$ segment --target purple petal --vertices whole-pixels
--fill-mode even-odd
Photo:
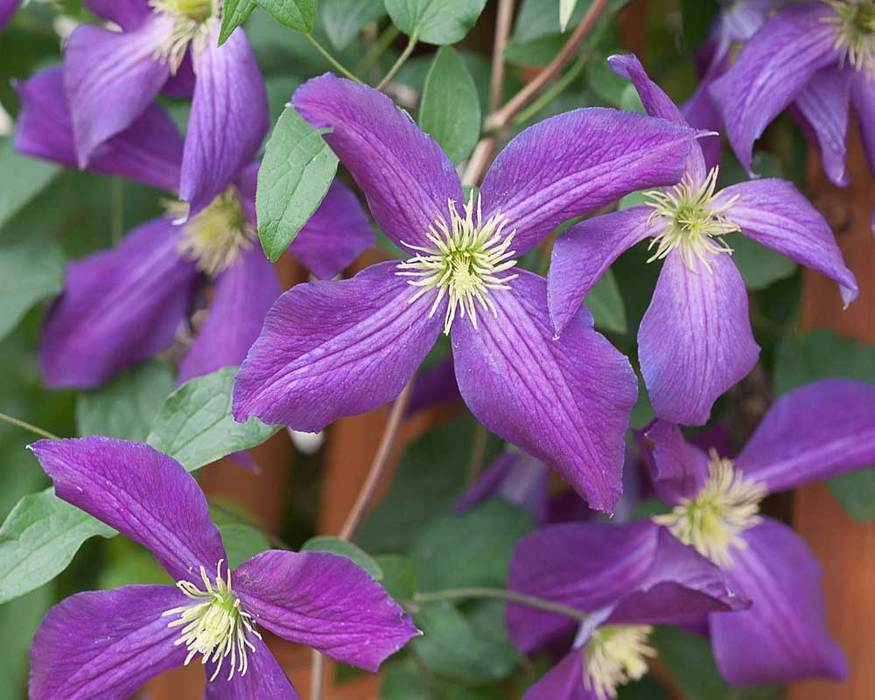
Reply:
[[[638,336],[641,368],[652,404],[658,417],[676,423],[696,425],[707,422],[714,401],[749,372],[756,363],[759,349],[753,338],[749,321],[747,291],[737,269],[729,254],[714,254],[709,257],[710,271],[697,261],[694,269],[688,268],[677,251],[672,251],[665,260],[651,303],[640,324]]]
[[[132,232],[115,248],[69,264],[64,292],[52,308],[45,323],[40,348],[40,362],[46,384],[53,388],[67,387],[90,388],[103,383],[122,369],[152,356],[172,343],[179,325],[184,318],[197,273],[193,264],[181,258],[177,249],[181,229],[164,218],[147,223]]]
[[[677,182],[684,173],[684,166],[696,134],[692,129],[642,115],[601,108],[573,110],[545,120],[523,131],[510,142],[498,156],[485,177],[481,191],[485,217],[500,211],[509,219],[508,229],[515,229],[514,248],[521,255],[544,238],[562,222],[610,203],[633,191]]]
[[[434,140],[419,129],[406,113],[401,112],[389,98],[370,87],[326,74],[306,82],[293,95],[293,105],[313,126],[332,130],[323,137],[352,175],[366,196],[370,210],[381,229],[397,244],[404,242],[415,245],[427,244],[427,230],[436,220],[448,217],[448,201],[462,202],[461,186],[453,165]]]
[[[149,18],[152,11],[147,0],[84,0],[83,4],[93,13],[103,19],[114,22],[127,31],[133,31]]]
[[[64,292],[48,313],[40,346],[40,362],[46,384],[53,388],[67,387],[90,388],[103,383],[122,369],[145,359],[170,345],[185,315],[196,274],[194,266],[180,257],[177,251],[179,228],[161,218],[143,225],[131,233],[115,248],[69,264]]]
[[[770,491],[784,490],[875,464],[875,385],[851,380],[832,379],[811,383],[786,394],[773,404],[751,439],[736,460],[736,466],[748,478],[765,483]]]
[[[593,692],[586,689],[583,675],[585,668],[585,662],[582,649],[574,649],[549,671],[523,695],[522,700],[599,700],[598,696]]]
[[[555,241],[552,251],[548,280],[548,302],[551,321],[556,335],[560,334],[579,309],[587,294],[610,266],[621,254],[643,239],[658,232],[659,228],[648,224],[648,218],[653,210],[648,207],[635,207],[586,220],[571,227]]]
[[[267,98],[261,75],[252,50],[244,32],[236,30],[222,46],[218,46],[215,34],[209,36],[204,47],[196,53],[195,69],[197,76],[184,152],[179,197],[190,204],[190,216],[195,215],[226,189],[256,154],[269,127]]]
[[[247,655],[248,670],[245,675],[236,675],[230,680],[221,671],[214,681],[208,682],[205,696],[205,700],[299,700],[299,696],[290,682],[285,672],[264,642],[251,635],[250,640],[255,647],[254,651],[249,651]],[[208,677],[212,677],[211,665],[208,665]]]
[[[384,659],[396,652],[418,633],[407,614],[363,569],[344,557],[322,552],[295,553],[286,551],[271,550],[260,554],[241,565],[233,574],[235,585],[244,607],[260,625],[285,639],[314,648],[337,660],[371,671],[376,671]]]
[[[374,243],[375,237],[366,215],[354,193],[339,181],[335,179],[319,207],[300,232],[291,245],[290,251],[312,274],[321,279],[330,279],[342,271],[366,249]]]
[[[130,127],[96,148],[87,169],[95,172],[120,175],[171,191],[178,187],[183,141],[173,121],[165,111],[156,105],[150,105]],[[15,138],[16,149],[29,155],[57,162],[70,167],[76,167],[76,157],[71,123],[63,88],[63,68],[55,67],[40,72],[16,86],[22,102]]]
[[[647,449],[645,458],[653,484],[660,499],[670,504],[676,504],[679,499],[695,497],[709,478],[708,456],[702,450],[686,441],[677,425],[657,419],[642,432]]]
[[[850,67],[840,68],[830,66],[816,72],[800,91],[796,95],[794,105],[802,121],[803,127],[813,138],[819,149],[826,174],[833,183],[840,186],[848,185],[849,177],[845,169],[846,141],[849,117],[849,108],[853,71]]]
[[[722,202],[733,202],[726,216],[739,226],[745,235],[833,279],[840,285],[842,298],[846,306],[857,297],[858,289],[853,273],[847,268],[828,223],[812,204],[788,181],[770,178],[739,183],[721,191],[715,201],[715,206]]]
[[[21,0],[0,0],[0,29],[4,28],[18,9],[21,3]]]
[[[521,452],[504,452],[492,462],[479,479],[470,487],[456,504],[456,511],[466,511],[492,497],[499,497],[530,512],[538,522],[546,521],[549,504],[549,474],[547,466],[541,462]]]
[[[453,404],[461,400],[456,380],[454,366],[451,358],[446,358],[422,370],[416,375],[406,414],[411,415],[422,409],[441,404]]]
[[[179,373],[179,383],[197,376],[208,374],[223,367],[239,365],[260,333],[267,312],[282,292],[281,287],[272,266],[257,243],[253,243],[217,280],[214,297],[208,311],[206,319],[188,353],[181,363]]]
[[[674,122],[683,126],[688,126],[687,121],[679,109],[664,91],[656,83],[651,80],[638,59],[633,53],[626,55],[615,55],[608,58],[609,63],[614,72],[632,81],[638,93],[647,114]],[[702,182],[707,174],[704,157],[701,147],[696,143],[690,150],[687,167],[688,172],[692,175],[694,182]]]
[[[64,70],[65,91],[71,114],[78,165],[84,167],[89,164],[97,147],[105,141],[128,128],[153,101],[170,74],[169,65],[155,59],[155,52],[170,30],[169,20],[162,18],[148,20],[134,32],[114,32],[91,25],[80,25],[69,37],[65,53]]]
[[[847,663],[841,650],[831,638],[826,627],[824,602],[820,586],[820,567],[801,538],[786,526],[770,519],[765,520],[744,534],[747,547],[733,551],[734,563],[727,576],[754,602],[750,610],[713,614],[710,620],[711,638],[716,660],[721,673],[735,686],[782,684],[810,677],[844,678],[848,672]]]
[[[710,88],[713,78],[706,77],[702,79],[690,99],[680,107],[686,121],[693,127],[706,131],[714,132],[721,131],[723,124],[722,119],[713,102],[710,95]],[[698,142],[705,160],[705,169],[710,170],[719,164],[722,152],[722,142],[719,134],[701,137]]]
[[[594,509],[610,511],[619,499],[624,448],[624,434],[637,392],[637,380],[626,358],[592,328],[592,321],[584,310],[569,323],[560,339],[555,340],[547,317],[546,280],[522,269],[508,291],[493,292],[491,298],[497,309],[497,317],[485,312],[476,330],[467,318],[456,318],[452,332],[453,353],[459,390],[472,413],[490,430],[558,470]]]
[[[211,522],[206,499],[194,478],[175,460],[142,443],[97,436],[93,437],[38,441],[30,447],[55,485],[56,496],[74,505],[151,550],[156,558],[174,578],[200,580],[199,566],[213,572],[218,561],[227,558],[218,530]]]
[[[788,6],[763,26],[745,46],[732,68],[711,86],[711,96],[722,113],[730,143],[743,166],[750,172],[753,144],[761,135],[768,124],[786,108],[813,74],[821,68],[836,62],[837,56],[834,49],[835,25],[824,20],[834,15],[834,11],[823,3],[805,3],[797,6]]]
[[[239,421],[254,415],[269,423],[284,424],[296,430],[317,432],[339,417],[358,414],[379,407],[395,398],[434,344],[440,332],[443,320],[442,308],[428,318],[432,299],[428,295],[410,304],[414,291],[404,278],[396,276],[396,262],[385,262],[370,267],[348,280],[312,282],[298,285],[282,295],[268,313],[261,335],[251,349],[238,374],[234,398],[234,416]]]
[[[646,520],[619,525],[578,523],[546,527],[520,540],[512,560],[508,588],[575,608],[585,614],[608,608],[613,610],[609,621],[624,624],[660,623],[689,620],[694,613],[701,617],[711,611],[728,609],[741,602],[727,587],[722,572],[692,549],[681,544],[666,530]],[[533,651],[573,628],[575,623],[568,618],[519,605],[508,607],[508,629],[515,644],[526,653]],[[585,553],[585,556],[569,556],[569,552]]]
[[[168,585],[133,585],[111,590],[80,593],[64,600],[49,611],[36,633],[31,649],[29,696],[32,700],[73,700],[123,698],[131,695],[149,680],[165,671],[184,664],[186,648],[174,644],[180,630],[168,627],[168,618],[162,617],[163,612],[190,602],[178,589]]]
[[[857,120],[868,160],[871,169],[875,172],[875,82],[868,80],[862,75],[857,75],[853,81],[851,91],[852,101],[857,114]]]

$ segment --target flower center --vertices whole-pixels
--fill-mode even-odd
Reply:
[[[198,654],[202,654],[202,663],[217,663],[210,681],[217,677],[226,658],[230,655],[228,680],[232,679],[235,673],[244,676],[248,668],[247,653],[255,651],[255,647],[248,638],[250,634],[261,638],[250,615],[241,608],[240,601],[232,590],[230,569],[226,569],[226,577],[221,574],[222,560],[217,565],[215,582],[210,581],[202,565],[200,571],[204,586],[204,590],[187,580],[178,581],[176,585],[193,603],[165,611],[162,616],[179,616],[168,624],[169,628],[182,627],[180,637],[175,641],[175,645],[185,645],[189,653],[184,662],[185,666]]]
[[[169,64],[174,75],[184,59],[188,46],[194,42],[194,50],[200,50],[205,44],[211,28],[217,17],[218,4],[212,0],[149,0],[149,4],[155,12],[172,20],[172,29],[156,51],[156,59]]]
[[[184,232],[178,248],[182,255],[196,262],[198,269],[213,277],[227,269],[237,258],[241,251],[248,249],[252,244],[256,236],[255,230],[249,222],[241,206],[237,189],[232,186],[211,202],[209,206],[184,224]],[[168,213],[176,218],[184,218],[187,214],[187,204],[179,202],[165,203]]]
[[[656,656],[656,651],[646,643],[653,627],[647,625],[619,625],[599,627],[595,630],[583,648],[584,677],[584,686],[601,700],[609,700],[617,697],[617,688],[630,681],[640,679],[648,670],[648,657]]]
[[[448,201],[450,224],[440,217],[430,228],[427,235],[432,247],[422,247],[401,242],[416,255],[397,265],[397,275],[411,278],[409,284],[420,289],[410,300],[410,304],[432,290],[437,291],[428,317],[434,316],[444,296],[449,297],[443,331],[448,335],[457,312],[462,319],[467,316],[473,327],[477,328],[477,306],[497,316],[497,310],[491,297],[493,291],[510,289],[507,283],[516,278],[517,274],[501,275],[516,265],[515,251],[509,249],[515,233],[503,234],[509,219],[497,212],[484,222],[479,195],[475,205],[473,193],[460,214],[454,201]]]
[[[716,166],[708,174],[701,186],[695,187],[690,176],[686,174],[682,181],[667,191],[656,191],[647,193],[648,205],[654,209],[647,223],[666,223],[665,228],[652,239],[649,248],[657,247],[656,251],[647,262],[665,258],[672,250],[677,249],[688,268],[693,269],[696,258],[710,270],[709,256],[716,254],[733,252],[719,236],[741,229],[726,217],[725,212],[735,203],[733,198],[717,207],[712,204],[719,170]]]
[[[836,34],[834,47],[840,54],[842,63],[849,62],[855,69],[866,72],[870,77],[875,71],[875,2],[871,0],[828,0],[828,3],[836,13],[825,21],[836,26]]]
[[[726,569],[732,565],[731,547],[745,547],[741,534],[761,521],[758,515],[759,504],[766,494],[766,487],[763,483],[745,480],[742,473],[735,470],[731,460],[720,458],[713,449],[710,454],[708,481],[694,498],[682,498],[670,513],[653,517],[656,523],[668,527],[672,534],[684,543],[692,546],[701,554]]]

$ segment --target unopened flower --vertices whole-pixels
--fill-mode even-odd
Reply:
[[[857,296],[857,282],[844,262],[829,226],[816,209],[787,180],[765,179],[741,183],[717,191],[717,167],[708,171],[702,149],[694,143],[683,179],[676,185],[650,194],[647,204],[583,221],[560,235],[554,245],[548,282],[548,302],[555,331],[561,334],[596,281],[625,250],[650,237],[651,261],[664,260],[652,300],[638,328],[639,361],[651,401],[658,417],[684,424],[701,424],[707,421],[714,401],[752,369],[760,352],[751,332],[746,288],[723,236],[735,230],[837,281],[846,306]],[[615,70],[633,81],[649,114],[686,124],[675,104],[647,75],[635,56],[616,56],[609,59]]]
[[[87,388],[99,385],[124,368],[149,357],[171,345],[183,320],[187,317],[202,276],[216,284],[208,315],[180,366],[180,381],[241,362],[260,329],[267,311],[282,291],[279,282],[258,243],[255,224],[255,194],[258,163],[249,163],[224,182],[219,195],[191,217],[189,204],[173,199],[166,203],[167,215],[139,226],[111,250],[99,252],[69,265],[64,291],[47,318],[39,353],[44,376],[48,386]],[[183,156],[183,141],[169,116],[154,104],[127,129],[94,150],[89,170],[126,176],[176,193]],[[374,235],[354,194],[339,182],[334,182],[322,204],[291,245],[289,251],[318,277],[333,277],[371,244]],[[54,68],[38,73],[18,86],[23,105],[14,144],[19,151],[67,165],[76,164],[71,125],[63,90],[62,68]]]
[[[171,668],[192,663],[203,664],[208,677],[207,698],[264,698],[294,700],[299,697],[263,640],[260,629],[313,648],[347,664],[373,671],[418,632],[406,614],[366,572],[346,558],[327,553],[271,550],[258,554],[231,571],[219,532],[209,519],[207,502],[195,479],[177,462],[145,444],[100,437],[38,441],[31,448],[54,483],[56,495],[96,517],[152,551],[177,585],[131,585],[111,590],[83,592],[68,598],[48,611],[31,645],[30,700],[85,700],[98,697],[128,697],[150,679]]]
[[[405,251],[406,261],[375,264],[349,280],[301,284],[280,297],[266,319],[264,329],[242,365],[235,389],[234,414],[239,421],[253,415],[300,430],[318,431],[337,418],[373,409],[395,398],[443,331],[451,336],[458,388],[469,408],[488,428],[560,471],[594,508],[610,511],[619,496],[624,431],[636,393],[636,379],[626,359],[592,328],[592,318],[585,309],[573,316],[563,337],[556,341],[546,318],[546,283],[541,277],[518,268],[515,261],[565,220],[608,203],[643,184],[676,182],[696,134],[692,129],[643,116],[602,109],[577,110],[548,119],[518,135],[495,160],[478,194],[465,197],[455,169],[436,143],[379,91],[328,74],[306,82],[293,96],[294,107],[315,127],[327,130],[324,136],[366,195],[372,213],[385,234]]]
[[[844,656],[827,631],[819,566],[805,544],[789,527],[762,514],[759,505],[766,495],[869,466],[875,461],[875,385],[846,380],[825,380],[804,386],[783,396],[773,405],[744,449],[733,460],[712,452],[710,456],[696,446],[685,441],[676,425],[657,420],[643,432],[651,451],[650,471],[656,491],[673,509],[668,513],[656,516],[652,520],[722,568],[734,590],[752,601],[750,610],[711,614],[708,624],[717,665],[728,680],[738,686],[782,684],[809,677],[842,678],[848,670]]]

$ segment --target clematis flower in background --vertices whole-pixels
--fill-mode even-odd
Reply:
[[[215,282],[215,292],[207,318],[180,366],[180,382],[241,361],[260,330],[266,311],[282,291],[274,270],[261,251],[255,232],[255,192],[258,163],[252,163],[232,175],[221,193],[206,208],[180,225],[188,209],[184,204],[170,203],[167,216],[140,225],[116,247],[69,264],[64,291],[47,316],[40,348],[40,359],[45,381],[51,387],[91,388],[108,380],[120,370],[149,357],[171,345],[197,291],[202,276]],[[89,170],[126,176],[174,192],[178,184],[183,151],[182,139],[166,112],[153,104],[127,129],[94,150]],[[322,204],[289,248],[291,253],[315,275],[330,278],[342,270],[374,241],[371,227],[353,192],[335,181]],[[67,165],[75,163],[71,126],[62,90],[62,68],[52,68],[37,74],[17,87],[23,104],[14,145],[19,151]]]
[[[451,336],[456,379],[464,402],[486,427],[560,471],[594,508],[610,511],[619,496],[624,432],[636,394],[636,379],[627,361],[596,331],[586,308],[575,314],[561,340],[554,340],[546,317],[546,285],[543,278],[515,267],[517,258],[547,236],[562,221],[604,205],[645,183],[676,182],[695,135],[692,129],[639,115],[603,109],[576,110],[544,121],[518,135],[495,160],[478,195],[466,199],[450,159],[388,97],[373,89],[327,74],[304,83],[295,93],[292,104],[312,125],[329,130],[325,137],[365,194],[378,225],[408,256],[405,261],[375,264],[349,280],[300,284],[281,296],[266,318],[264,329],[242,365],[235,388],[234,417],[241,421],[253,415],[300,430],[317,431],[336,419],[373,409],[395,398],[443,331]]]
[[[810,139],[820,151],[826,175],[837,185],[846,185],[849,178],[845,169],[846,142],[850,105],[856,110],[870,165],[875,170],[875,6],[873,0],[827,0],[815,2],[790,3],[764,25],[743,48],[731,69],[711,86],[711,95],[723,117],[730,143],[742,164],[750,171],[753,144],[777,115],[791,105]]]
[[[564,650],[571,647],[562,660],[525,693],[522,700],[608,700],[616,697],[619,686],[642,677],[648,671],[648,659],[656,654],[647,642],[654,623],[702,627],[711,613],[743,609],[749,603],[732,591],[720,570],[705,558],[676,540],[665,530],[641,521],[622,525],[579,523],[550,526],[533,533],[519,541],[511,563],[508,586],[512,590],[563,605],[581,613],[582,623],[562,615],[514,604],[508,606],[507,618],[509,633],[515,645],[527,655],[543,649]]]
[[[308,645],[339,661],[371,671],[418,633],[407,615],[365,571],[345,558],[327,553],[271,550],[258,554],[231,571],[219,532],[209,518],[207,501],[194,478],[176,461],[145,444],[101,437],[42,441],[30,446],[54,484],[56,494],[151,550],[177,585],[131,585],[111,590],[80,592],[50,609],[37,632],[31,649],[30,700],[81,700],[99,697],[126,697],[161,672],[197,660],[204,664],[209,680],[205,698],[299,698],[285,674],[263,641],[259,627],[296,643]]]
[[[84,4],[100,18],[115,23],[121,31],[84,24],[76,28],[67,41],[64,59],[64,90],[70,111],[76,165],[87,167],[99,145],[130,127],[152,103],[162,89],[174,94],[191,94],[194,82],[191,114],[182,158],[178,197],[189,204],[192,217],[208,206],[249,163],[269,127],[266,92],[251,48],[243,30],[238,28],[222,46],[217,45],[221,7],[221,0],[84,0]]]
[[[826,629],[819,565],[802,540],[788,526],[759,514],[759,504],[766,495],[865,467],[875,462],[875,385],[846,380],[824,380],[791,391],[775,402],[748,443],[733,461],[712,451],[710,455],[685,440],[676,425],[657,420],[643,433],[653,452],[650,467],[657,494],[673,508],[671,512],[654,517],[655,525],[665,526],[679,539],[722,567],[732,588],[752,601],[751,609],[730,614],[713,613],[708,622],[718,668],[731,683],[741,686],[780,684],[815,676],[842,678],[847,674],[846,660]]]
[[[562,334],[590,289],[609,266],[626,250],[648,237],[655,252],[649,261],[664,260],[653,297],[638,330],[639,360],[649,396],[657,416],[676,423],[701,424],[707,421],[714,401],[752,369],[760,352],[751,331],[746,287],[721,236],[735,230],[837,281],[846,306],[858,295],[857,282],[844,262],[827,222],[791,183],[777,179],[762,179],[733,185],[717,192],[717,168],[707,171],[702,150],[694,144],[683,179],[679,185],[651,194],[648,204],[589,219],[569,228],[554,244],[548,283],[548,300],[553,327]],[[632,80],[648,113],[685,124],[677,107],[647,75],[635,56],[613,56],[609,60],[614,70]]]
[[[19,8],[22,0],[0,0],[0,30],[8,24],[12,17]]]

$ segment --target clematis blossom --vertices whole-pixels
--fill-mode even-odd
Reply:
[[[339,661],[371,671],[418,633],[408,616],[365,571],[346,558],[327,553],[271,550],[260,553],[231,570],[219,531],[209,518],[207,501],[194,478],[176,461],[145,444],[101,437],[39,441],[30,447],[54,483],[56,494],[149,549],[177,585],[131,585],[111,590],[82,592],[66,599],[48,611],[31,644],[30,700],[77,700],[128,697],[150,679],[167,670],[196,661],[204,665],[208,678],[207,699],[262,698],[297,700],[298,695],[262,639],[260,628],[299,644],[310,646]]]
[[[562,650],[570,648],[561,661],[525,693],[522,700],[609,700],[616,697],[619,686],[642,677],[648,671],[648,660],[656,654],[647,642],[654,624],[675,624],[698,627],[706,623],[709,614],[721,611],[729,618],[749,603],[734,592],[717,566],[673,538],[665,529],[652,527],[646,521],[620,525],[579,523],[550,526],[530,534],[518,543],[511,564],[508,585],[510,589],[579,611],[582,619],[515,604],[508,605],[507,619],[511,640],[527,655],[543,649]]]
[[[8,24],[12,17],[19,8],[22,0],[0,0],[0,30]]]
[[[76,28],[67,41],[64,57],[64,93],[69,105],[76,165],[86,168],[101,144],[130,127],[149,107],[162,89],[172,94],[192,94],[192,108],[182,156],[179,198],[189,204],[192,217],[207,207],[248,164],[269,127],[266,94],[256,60],[243,30],[238,28],[222,46],[218,46],[221,0],[84,0],[84,4],[97,16],[116,25],[118,30],[85,24]]]
[[[732,588],[752,601],[751,609],[730,614],[715,612],[709,618],[711,642],[720,672],[732,683],[739,686],[782,684],[810,677],[843,678],[847,672],[847,661],[827,631],[819,565],[803,540],[785,525],[758,513],[764,496],[872,465],[875,460],[875,385],[846,380],[823,380],[797,389],[776,400],[743,450],[732,460],[712,450],[710,454],[685,441],[677,426],[660,420],[645,429],[644,438],[651,448],[650,470],[657,493],[673,508],[669,513],[653,517],[654,527],[665,527],[678,539],[722,567]]]
[[[251,163],[231,175],[219,195],[200,212],[180,223],[188,213],[187,204],[170,202],[166,216],[145,223],[131,232],[114,248],[69,264],[64,291],[47,316],[40,348],[40,360],[45,381],[51,387],[90,388],[101,384],[123,369],[171,346],[205,278],[216,284],[208,315],[180,366],[180,382],[240,362],[259,333],[266,311],[282,291],[275,273],[256,240],[255,194],[258,163]],[[182,139],[168,114],[153,104],[128,128],[95,149],[88,169],[98,172],[122,175],[175,193],[178,186],[183,153]],[[373,242],[373,232],[354,193],[337,181],[289,249],[315,276],[331,278],[343,269]],[[21,152],[71,166],[76,164],[71,123],[64,98],[62,68],[54,68],[38,73],[17,87],[23,103],[14,145]],[[255,156],[256,144],[247,157]]]
[[[870,165],[875,170],[875,29],[875,2],[871,0],[824,0],[813,2],[789,3],[769,20],[746,44],[729,70],[710,87],[711,95],[723,118],[730,143],[742,164],[750,171],[753,144],[779,113],[791,106],[809,138],[820,151],[825,173],[836,185],[847,185],[848,177],[845,167],[850,106],[856,111]]]
[[[371,212],[384,232],[407,253],[406,261],[375,264],[349,280],[300,284],[282,295],[267,316],[263,331],[242,364],[235,389],[234,416],[238,421],[253,416],[314,432],[340,417],[365,412],[395,399],[442,332],[450,334],[459,393],[476,417],[492,431],[560,471],[594,508],[610,511],[619,496],[624,432],[636,394],[636,379],[626,359],[594,330],[591,315],[583,308],[575,314],[562,338],[556,341],[546,318],[546,284],[543,278],[516,267],[517,259],[565,220],[604,205],[645,184],[676,182],[695,135],[693,129],[644,116],[603,109],[576,110],[544,121],[520,133],[495,160],[478,194],[465,199],[456,171],[440,147],[386,96],[371,88],[327,74],[302,84],[293,97],[294,107],[315,127],[326,130],[325,139],[365,193]]]
[[[650,194],[648,204],[589,219],[569,228],[554,244],[548,283],[548,301],[553,328],[562,335],[588,292],[608,267],[626,250],[649,237],[653,254],[649,261],[664,260],[652,299],[638,330],[639,361],[652,404],[658,417],[682,424],[705,424],[716,399],[745,376],[755,365],[759,350],[751,331],[746,287],[721,236],[735,230],[837,281],[845,306],[858,295],[857,281],[845,264],[826,220],[791,183],[778,179],[751,180],[717,191],[717,168],[707,170],[702,149],[694,143],[682,181],[675,186]],[[610,57],[612,68],[632,80],[648,113],[681,123],[686,123],[675,104],[647,75],[637,58],[631,55]]]

